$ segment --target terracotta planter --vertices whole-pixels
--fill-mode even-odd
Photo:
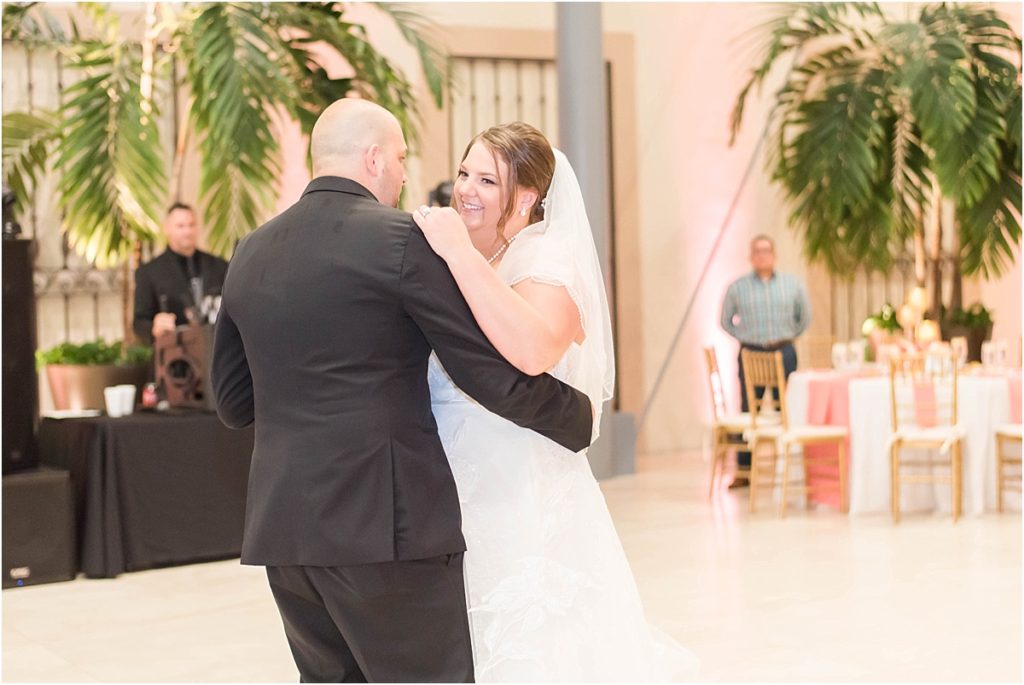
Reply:
[[[103,389],[109,386],[123,384],[132,384],[137,386],[136,398],[141,398],[141,390],[146,381],[148,364],[130,366],[108,365],[71,365],[51,364],[46,366],[46,373],[54,404],[56,410],[105,409]]]

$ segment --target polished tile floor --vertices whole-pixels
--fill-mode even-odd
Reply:
[[[952,524],[948,518],[926,515],[909,516],[897,527],[885,516],[848,519],[829,511],[796,512],[783,521],[766,512],[751,517],[739,496],[724,491],[712,504],[706,499],[706,465],[698,454],[667,454],[641,458],[636,475],[613,479],[602,484],[652,621],[699,655],[703,681],[1022,681],[1021,515],[988,515]],[[262,570],[229,561],[128,574],[112,580],[84,580],[3,591],[3,681],[214,681],[218,682],[295,681],[297,677]]]

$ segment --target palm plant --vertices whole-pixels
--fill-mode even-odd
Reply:
[[[1021,239],[1021,39],[993,9],[981,5],[919,4],[915,20],[894,21],[874,2],[785,4],[777,18],[760,28],[768,37],[764,58],[738,96],[731,123],[733,139],[741,126],[745,104],[752,90],[765,82],[773,66],[789,55],[793,65],[775,99],[767,160],[773,179],[781,185],[791,205],[791,222],[803,235],[807,257],[824,263],[833,273],[848,274],[862,264],[870,271],[885,271],[914,242],[917,285],[925,285],[927,261],[933,281],[932,316],[942,311],[941,206],[950,202],[955,209],[954,237],[952,310],[961,309],[961,276],[998,276],[1013,259],[1013,247]],[[930,239],[926,245],[926,230],[931,224]]]
[[[343,2],[318,3],[147,3],[143,37],[127,36],[116,13],[102,5],[86,4],[88,30],[67,17],[70,29],[37,3],[4,5],[3,41],[58,50],[75,83],[63,92],[63,103],[57,111],[14,112],[3,117],[4,178],[21,201],[30,196],[39,177],[53,168],[59,177],[57,193],[69,246],[100,268],[122,264],[128,274],[133,249],[157,236],[164,206],[179,198],[184,154],[193,141],[200,155],[199,195],[211,250],[225,256],[240,237],[257,226],[273,206],[280,154],[274,112],[286,112],[308,135],[319,113],[331,102],[354,92],[377,102],[397,115],[410,141],[415,143],[416,103],[411,85],[402,72],[372,46],[363,25],[347,21]],[[444,56],[429,37],[430,26],[419,16],[385,2],[376,6],[394,20],[405,38],[416,48],[435,103],[440,106],[445,79]],[[188,94],[187,118],[180,128],[170,160],[160,139],[160,114],[180,88]],[[349,77],[331,78],[324,64],[324,46],[344,58],[353,71]],[[130,291],[125,287],[125,332],[130,335]]]

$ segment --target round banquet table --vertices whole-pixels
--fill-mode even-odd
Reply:
[[[850,514],[889,512],[890,508],[891,479],[889,464],[888,442],[892,434],[889,379],[879,371],[868,368],[860,370],[812,370],[793,373],[788,382],[787,397],[790,425],[844,425],[850,429],[849,462]],[[979,515],[996,507],[996,453],[994,430],[1000,424],[1021,421],[1021,369],[968,371],[959,375],[958,422],[965,430],[963,477],[963,510],[966,515]],[[951,509],[950,486],[943,484],[907,484],[901,490],[902,511],[933,511],[948,513]],[[837,507],[837,497],[824,492],[813,495],[812,500]],[[807,474],[808,482],[824,475],[834,478],[826,466]],[[1007,493],[1006,504],[1015,509],[1020,507],[1020,493]],[[905,450],[905,456],[913,457],[916,450]],[[808,449],[828,450],[833,448],[817,446]]]

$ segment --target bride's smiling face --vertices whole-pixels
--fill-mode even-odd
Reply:
[[[503,182],[508,176],[508,165],[497,155],[492,155],[491,151],[481,142],[477,142],[471,148],[459,167],[453,190],[454,206],[470,232],[485,230],[496,231],[507,197]]]

